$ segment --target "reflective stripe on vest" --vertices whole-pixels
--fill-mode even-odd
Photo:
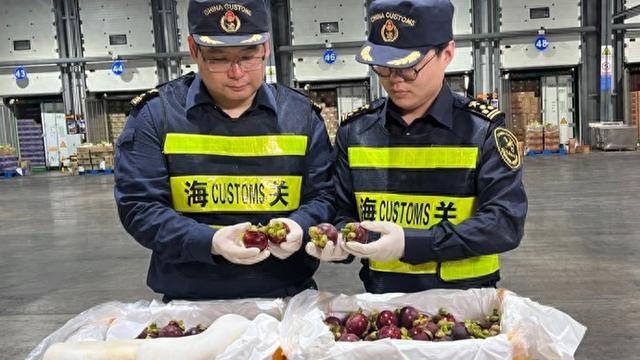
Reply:
[[[163,150],[166,155],[187,154],[228,156],[243,157],[284,156],[304,156],[306,152],[307,142],[307,137],[302,135],[273,135],[251,136],[231,136],[167,133]]]
[[[293,211],[299,207],[301,197],[302,177],[297,175],[283,174],[274,174],[270,176],[205,174],[207,175],[191,175],[171,176],[169,180],[171,188],[173,206],[176,211],[187,213],[232,212],[282,212]],[[304,156],[306,153],[307,137],[302,135],[278,135],[232,136],[168,133],[165,138],[164,155],[192,155],[238,157],[238,166],[242,168],[243,159],[253,157]]]
[[[174,210],[185,213],[230,212],[276,212],[293,211],[299,207],[302,182],[302,176],[215,176],[192,175],[171,177],[170,182]]]
[[[410,147],[379,148],[363,147],[350,147],[348,151],[349,163],[351,168],[393,168],[416,169],[456,168],[465,169],[475,169],[478,153],[478,147],[424,147],[420,148]]]
[[[356,189],[355,198],[360,219],[365,220],[390,221],[399,224],[405,228],[428,229],[442,221],[447,221],[457,225],[475,214],[475,197],[461,197],[432,195],[396,194],[380,192],[363,192]],[[431,169],[446,168],[475,169],[479,149],[467,147],[443,147],[421,148],[414,147],[388,148],[352,147],[349,151],[350,168],[387,168],[392,172],[394,168],[413,169]],[[441,278],[446,281],[469,279],[491,274],[500,269],[498,255],[494,254],[453,261],[444,261],[440,263],[439,272]],[[383,272],[414,274],[438,274],[438,265],[435,261],[414,265],[397,260],[388,262],[380,262],[369,260],[370,269]]]

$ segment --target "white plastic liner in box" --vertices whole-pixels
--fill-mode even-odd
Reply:
[[[572,359],[575,352],[586,331],[585,327],[561,311],[538,303],[505,290],[486,288],[466,290],[432,290],[410,294],[362,294],[353,296],[337,295],[309,290],[299,294],[290,300],[281,325],[281,345],[288,359],[373,359],[382,358],[386,360],[424,359],[438,360],[461,359],[488,360],[495,359]],[[327,313],[342,318],[350,312],[362,309],[367,313],[373,310],[396,309],[410,304],[423,312],[435,314],[440,307],[445,307],[458,319],[481,319],[495,308],[499,309],[502,315],[501,322],[502,334],[491,338],[462,340],[447,342],[428,342],[384,339],[372,342],[336,342],[323,320]]]

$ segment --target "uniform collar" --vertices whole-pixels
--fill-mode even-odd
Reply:
[[[216,106],[199,74],[196,74],[187,92],[186,101],[185,105],[187,111],[194,107],[204,104]],[[277,113],[277,108],[275,96],[267,84],[263,82],[261,86],[257,91],[256,96],[252,105],[248,111],[252,110],[259,106],[269,108],[275,113]]]
[[[425,114],[417,119],[416,120],[430,117],[450,129],[452,128],[452,117],[453,95],[445,81],[437,97]],[[385,104],[383,112],[385,114],[385,118],[390,115],[390,110],[394,112],[399,116],[400,116],[394,108],[395,107],[390,98]],[[391,118],[385,121],[393,121]]]

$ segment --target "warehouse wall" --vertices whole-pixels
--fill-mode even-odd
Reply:
[[[178,0],[169,7],[170,0],[118,0],[106,2],[95,0],[4,0],[0,20],[5,26],[0,44],[5,50],[0,53],[0,96],[7,98],[35,97],[62,93],[66,113],[93,119],[90,109],[83,110],[85,98],[97,98],[85,95],[85,86],[90,95],[106,93],[135,93],[153,86],[163,79],[172,77],[157,65],[168,57],[177,64],[181,63],[183,72],[190,71],[186,45],[187,27],[186,6],[189,0]],[[533,35],[519,38],[493,38],[489,41],[478,37],[478,27],[471,24],[475,15],[467,10],[490,3],[499,5],[502,32],[538,28],[593,26],[599,29],[601,0],[589,1],[516,0],[453,0],[457,10],[455,24],[456,36],[467,38],[458,42],[458,57],[448,70],[455,73],[478,72],[481,66],[526,69],[543,66],[571,65],[576,67],[580,102],[579,112],[586,122],[599,120],[599,36],[597,32],[548,37],[558,46],[545,54],[531,51]],[[341,81],[351,78],[367,80],[370,75],[368,68],[354,62],[353,57],[360,41],[366,37],[365,0],[333,0],[323,2],[307,0],[270,0],[275,13],[286,11],[291,21],[277,17],[274,22],[279,45],[293,47],[292,61],[281,61],[288,56],[278,57],[280,64],[278,72],[283,80],[314,81]],[[77,44],[67,43],[63,46],[58,43],[73,41],[64,34],[73,24],[62,24],[58,16],[60,3],[75,5],[78,9],[78,30],[81,34],[81,51],[76,62],[60,57]],[[328,43],[351,43],[352,47],[336,48],[340,60],[332,67],[323,63],[321,57],[323,48],[297,49],[296,46],[320,46]],[[169,32],[156,28],[159,10],[175,19],[177,31]],[[486,64],[475,64],[469,51],[473,44],[483,44],[486,56],[494,60]],[[549,7],[551,16],[544,21],[528,21],[526,16],[533,7]],[[119,77],[111,73],[112,56],[122,56],[128,72]],[[629,30],[627,60],[633,61],[638,42],[632,41],[635,35]],[[320,22],[338,22],[339,32],[320,32]],[[12,72],[22,63],[30,76],[25,80],[16,80]],[[100,139],[109,138],[107,126],[106,134],[97,130],[104,128],[103,123],[87,124]],[[160,51],[169,51],[171,42],[181,54],[159,54]],[[499,84],[499,72],[489,71],[494,83]],[[10,138],[9,127],[5,126],[1,138]],[[627,0],[626,7],[636,5],[639,0]],[[118,42],[118,35],[124,35],[126,43]],[[70,83],[69,78],[76,79],[82,86]],[[377,86],[370,86],[371,92],[377,92]],[[537,56],[530,58],[522,55],[529,53]],[[472,84],[472,88],[484,89],[477,84]],[[30,40],[30,48],[26,46],[25,40]],[[499,46],[502,52],[494,50],[494,46]],[[69,102],[70,96],[79,97]],[[288,35],[291,41],[285,44]]]

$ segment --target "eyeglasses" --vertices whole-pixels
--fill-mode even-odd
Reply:
[[[254,71],[260,69],[263,64],[265,59],[265,55],[259,56],[243,56],[239,58],[233,60],[223,59],[209,59],[205,58],[201,49],[200,52],[202,54],[202,58],[206,65],[208,70],[213,73],[226,73],[232,68],[233,64],[237,64],[243,72]]]
[[[431,58],[418,69],[414,67],[406,68],[392,68],[375,65],[372,66],[373,71],[379,76],[383,78],[388,78],[394,73],[401,78],[406,81],[412,81],[416,80],[420,71],[426,67],[437,55],[434,54]]]

